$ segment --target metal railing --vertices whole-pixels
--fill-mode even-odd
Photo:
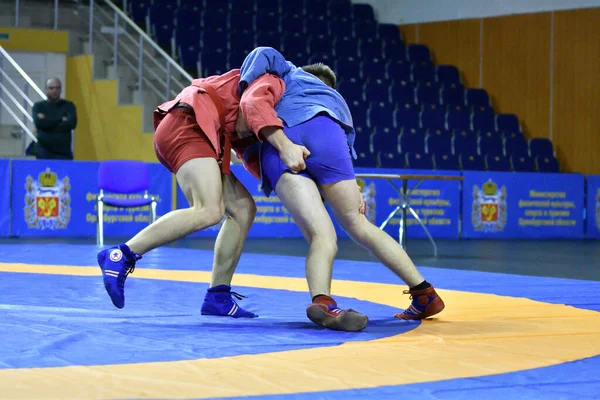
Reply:
[[[22,135],[23,145],[23,154],[24,154],[28,144],[27,138],[37,143],[37,139],[32,130],[35,130],[31,111],[35,102],[48,99],[44,93],[1,45],[0,47],[0,108],[8,113],[21,128],[26,135]],[[20,76],[22,88],[15,81],[16,76]],[[29,96],[31,91],[34,99]],[[9,71],[15,71],[16,73],[9,73]]]
[[[89,29],[88,38],[89,52],[93,53],[98,40],[111,48],[112,72],[114,77],[120,76],[119,68],[123,67],[135,76],[135,87],[138,92],[138,102],[142,101],[144,88],[146,88],[160,98],[167,99],[174,97],[194,79],[145,32],[136,24],[117,6],[111,0],[103,0],[103,6],[98,5],[96,1],[90,0],[89,13]],[[106,38],[112,35],[112,41]]]

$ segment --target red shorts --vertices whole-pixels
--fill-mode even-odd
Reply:
[[[193,110],[185,108],[174,108],[166,115],[157,127],[154,137],[154,147],[157,158],[166,168],[173,173],[177,173],[178,169],[186,162],[192,159],[199,158],[212,158],[217,159],[217,154],[206,134],[201,129],[197,123]]]

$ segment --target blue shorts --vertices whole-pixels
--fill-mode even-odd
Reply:
[[[311,153],[305,161],[306,169],[296,174],[308,177],[318,184],[327,184],[355,178],[354,170],[347,140],[347,134],[337,122],[327,116],[318,116],[302,124],[292,127],[284,126],[284,132],[293,143],[306,147]],[[279,178],[286,172],[292,172],[282,162],[277,151],[269,142],[265,141],[261,151],[261,163],[263,179],[268,181],[271,188],[275,189]]]

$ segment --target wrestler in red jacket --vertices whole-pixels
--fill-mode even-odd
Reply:
[[[154,147],[158,160],[175,175],[190,207],[169,212],[125,243],[100,251],[97,258],[102,271],[105,288],[117,308],[124,308],[124,284],[127,277],[134,269],[137,260],[151,250],[218,223],[227,216],[216,242],[212,281],[202,308],[202,314],[242,317],[256,317],[256,315],[240,308],[231,296],[240,296],[230,290],[230,278],[238,263],[248,231],[255,217],[256,209],[253,199],[246,189],[229,170],[230,153],[233,148],[249,172],[259,178],[258,158],[243,159],[245,148],[259,140],[266,140],[279,150],[282,162],[291,170],[299,171],[305,168],[304,158],[308,156],[308,150],[291,142],[283,133],[281,121],[276,116],[274,105],[285,91],[285,84],[277,76],[265,74],[246,89],[245,96],[265,96],[264,100],[258,99],[250,112],[248,129],[238,126],[240,132],[259,132],[256,136],[240,138],[235,134],[238,122],[240,70],[236,69],[222,75],[195,80],[174,99],[159,106],[154,113],[155,136]],[[262,91],[265,86],[270,88],[268,94]]]

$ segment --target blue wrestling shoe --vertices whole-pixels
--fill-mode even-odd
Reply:
[[[132,252],[127,245],[122,244],[104,250],[98,253],[97,258],[98,263],[102,271],[103,279],[105,288],[113,303],[118,308],[123,308],[125,303],[124,294],[124,284],[128,275],[134,271],[136,261],[143,257]]]
[[[239,300],[245,297],[235,292],[231,292],[231,287],[226,285],[219,285],[212,288],[209,288],[206,294],[201,310],[201,315],[230,316],[236,318],[256,318],[258,315],[243,309],[239,306],[233,298],[234,297]]]

